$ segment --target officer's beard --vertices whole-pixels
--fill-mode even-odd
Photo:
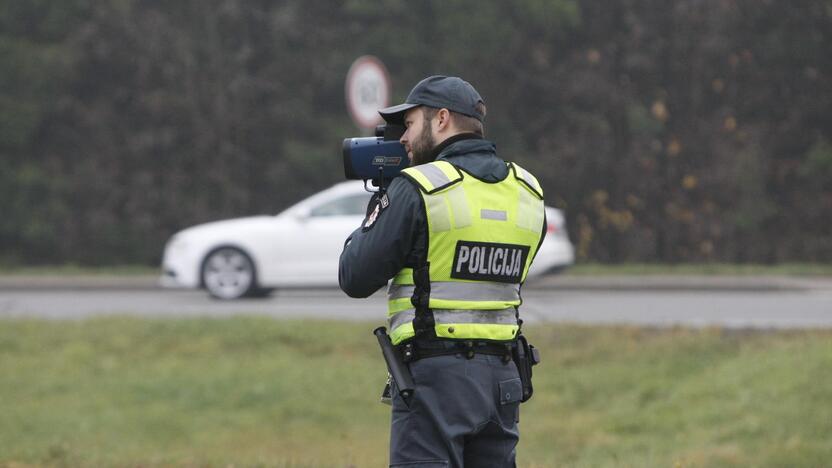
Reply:
[[[430,124],[429,122],[425,122],[422,130],[417,139],[414,140],[411,144],[411,151],[413,155],[411,165],[414,166],[432,162],[435,157],[433,151],[436,146],[435,140],[432,134]]]

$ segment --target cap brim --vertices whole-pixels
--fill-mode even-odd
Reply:
[[[404,114],[411,109],[420,106],[420,104],[405,103],[379,110],[379,113],[387,123],[402,125],[404,124]]]

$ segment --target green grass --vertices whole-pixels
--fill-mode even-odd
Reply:
[[[376,401],[386,373],[369,324],[313,321],[287,321],[243,317],[231,319],[156,320],[116,318],[56,322],[14,319],[0,323],[0,466],[186,466],[371,467],[386,466],[389,409]],[[764,332],[538,325],[527,328],[530,339],[543,350],[544,363],[535,369],[536,395],[521,410],[520,467],[664,467],[827,466],[832,454],[832,331]]]
[[[581,276],[618,275],[731,275],[747,276],[760,275],[832,276],[832,263],[786,263],[774,265],[749,264],[709,263],[696,264],[692,263],[685,264],[631,263],[619,264],[578,263],[566,270],[566,274]]]

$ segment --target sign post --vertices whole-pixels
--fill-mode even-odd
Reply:
[[[353,121],[366,135],[372,135],[376,126],[383,122],[377,111],[389,106],[391,90],[389,74],[381,61],[374,56],[366,55],[360,57],[353,62],[347,75],[345,86],[345,92],[348,110]]]

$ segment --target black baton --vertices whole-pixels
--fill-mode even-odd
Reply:
[[[378,327],[372,333],[377,337],[385,361],[389,372],[396,384],[400,396],[408,403],[410,398],[413,394],[415,386],[409,369],[404,362],[401,355],[393,345],[387,333],[385,327]]]

